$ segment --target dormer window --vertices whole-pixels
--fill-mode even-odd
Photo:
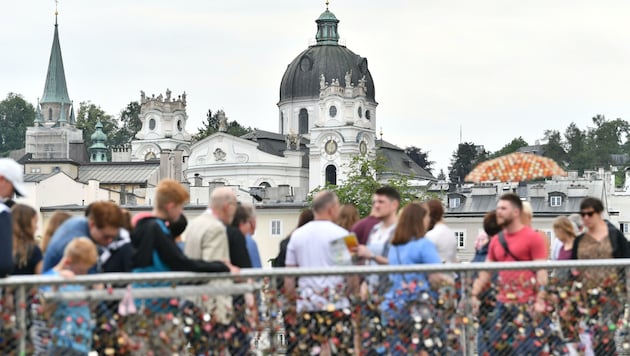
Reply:
[[[558,195],[553,195],[549,197],[550,206],[553,207],[558,207],[562,206],[562,196]]]
[[[458,208],[461,204],[461,198],[456,196],[449,198],[449,208]]]

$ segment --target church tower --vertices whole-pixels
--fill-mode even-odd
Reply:
[[[107,148],[105,144],[107,139],[107,135],[103,131],[103,126],[99,119],[95,127],[95,132],[91,136],[91,141],[94,143],[88,148],[89,154],[89,158],[90,162],[107,162]]]
[[[131,157],[132,161],[142,161],[159,158],[161,153],[166,152],[181,151],[183,157],[188,157],[190,153],[191,135],[185,130],[187,117],[186,110],[186,94],[185,92],[176,98],[171,96],[172,92],[167,88],[165,97],[161,93],[157,97],[153,95],[149,97],[145,95],[144,91],[141,91],[141,111],[139,117],[142,123],[142,127],[131,144]]]
[[[281,134],[292,136],[299,135],[309,140],[309,190],[322,186],[328,183],[335,184],[344,182],[348,165],[354,157],[364,155],[375,156],[376,128],[376,109],[378,104],[375,99],[375,88],[371,73],[368,69],[367,59],[356,54],[340,43],[338,27],[339,21],[333,13],[327,8],[316,21],[317,27],[316,42],[300,54],[289,64],[281,81],[279,108],[279,130]]]
[[[27,128],[26,139],[26,153],[31,155],[33,160],[66,160],[83,161],[85,157],[85,150],[83,144],[83,132],[75,127],[75,120],[73,104],[69,97],[67,87],[60,45],[57,17],[59,13],[55,12],[55,20],[53,40],[42,98],[38,102],[34,127]]]

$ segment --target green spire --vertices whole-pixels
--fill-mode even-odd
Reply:
[[[328,6],[326,9],[319,17],[316,21],[318,29],[316,36],[317,44],[320,45],[337,45],[339,40],[339,36],[337,28],[339,21],[332,12],[328,11]]]
[[[103,125],[99,119],[95,127],[95,132],[91,135],[91,139],[93,143],[88,149],[90,157],[90,162],[107,162],[107,148],[105,144],[107,139],[107,135],[103,131]]]
[[[44,92],[40,103],[63,103],[70,104],[69,96],[68,95],[62,58],[59,40],[57,20],[55,20],[55,26],[53,42],[49,62]]]
[[[38,97],[37,103],[37,107],[36,111],[35,120],[34,119],[35,126],[38,126],[44,122],[39,101],[39,99]]]

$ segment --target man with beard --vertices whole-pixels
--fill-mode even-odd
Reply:
[[[499,272],[499,277],[495,287],[497,291],[497,301],[492,324],[496,326],[488,331],[489,344],[496,350],[489,350],[490,354],[501,353],[524,355],[540,354],[550,340],[549,335],[548,318],[544,317],[547,279],[547,270],[505,270]],[[507,193],[498,200],[496,212],[497,221],[503,230],[491,240],[488,251],[487,262],[506,262],[547,260],[547,244],[543,237],[530,227],[523,224],[521,219],[522,201],[516,194]],[[478,295],[490,284],[491,274],[487,271],[482,271],[474,282],[472,292],[474,309],[478,309],[479,303]]]

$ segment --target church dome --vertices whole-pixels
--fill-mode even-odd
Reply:
[[[104,143],[107,139],[107,135],[102,131],[103,127],[103,126],[99,119],[95,127],[96,131],[92,134],[90,138],[91,138],[92,142],[97,143]]]
[[[297,99],[318,99],[320,92],[320,80],[322,73],[327,83],[331,83],[333,79],[338,79],[341,86],[346,86],[345,79],[346,73],[351,71],[351,81],[354,86],[365,76],[368,99],[375,102],[375,93],[373,80],[368,68],[367,59],[356,54],[344,46],[338,44],[339,36],[337,30],[337,25],[339,21],[332,12],[327,9],[316,21],[318,29],[316,37],[316,44],[310,47],[298,55],[288,66],[282,78],[280,90],[280,103]]]

